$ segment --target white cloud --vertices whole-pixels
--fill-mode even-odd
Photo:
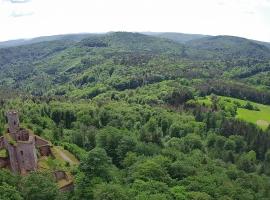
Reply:
[[[158,31],[177,32],[198,33],[216,35],[222,34],[239,36],[268,41],[270,42],[270,0],[264,0],[181,0],[31,0],[33,1],[15,0],[25,3],[13,3],[7,0],[0,1],[0,40],[4,40],[18,38],[32,37],[45,35],[80,32],[92,32],[123,31]]]

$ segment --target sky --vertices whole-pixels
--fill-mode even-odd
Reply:
[[[215,35],[230,35],[270,42],[270,0],[0,0],[0,41],[22,38],[30,38],[40,36],[73,33],[102,32],[117,31],[143,32],[147,31],[158,32],[176,32]]]

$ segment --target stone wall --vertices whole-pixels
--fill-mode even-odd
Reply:
[[[14,134],[15,136],[15,140],[22,141],[28,141],[29,139],[29,131],[26,129],[22,129],[22,128]]]
[[[65,182],[61,182],[64,184],[61,184],[60,189],[61,192],[67,192],[73,190],[74,188],[73,180],[69,177],[65,171],[59,170],[58,171],[54,171],[53,174],[55,178],[55,179],[57,182],[63,180],[65,180]]]
[[[35,143],[37,147],[43,146],[46,145],[50,145],[50,143],[44,139],[40,137],[35,135]]]
[[[41,156],[48,156],[52,155],[51,148],[51,146],[49,145],[45,145],[38,147],[38,149],[40,153]]]
[[[68,192],[73,190],[74,189],[74,185],[73,182],[69,182],[69,183],[61,187],[60,186],[60,191],[63,192]]]
[[[9,163],[9,158],[4,158],[0,157],[0,168],[2,168],[6,167]]]
[[[9,156],[10,167],[11,169],[14,173],[19,172],[19,166],[17,160],[17,154],[16,147],[10,144],[5,140],[5,145],[8,152]]]
[[[37,159],[35,146],[35,142],[33,136],[30,136],[29,142],[18,142],[16,150],[17,150],[17,157],[21,172],[23,174],[30,171],[35,171],[37,168]]]
[[[0,138],[0,150],[5,148],[4,137],[2,135]]]
[[[58,181],[64,179],[68,180],[68,178],[65,171],[57,170],[59,171],[54,171],[54,176],[57,182]]]
[[[19,125],[20,126],[18,113],[15,111],[9,111],[8,113],[7,111],[7,115],[6,113],[8,120],[9,132],[9,134],[10,132],[13,137],[15,132],[16,133],[19,129]]]
[[[29,141],[25,142],[26,141],[17,141],[16,145],[9,144],[6,140],[5,144],[9,154],[10,164],[12,171],[24,174],[30,171],[35,171],[37,168],[37,159],[35,147],[35,141],[33,136],[29,136]]]

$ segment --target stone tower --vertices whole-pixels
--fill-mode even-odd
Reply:
[[[12,137],[15,139],[15,135],[18,130],[19,132],[20,127],[19,118],[17,111],[8,111],[6,114],[8,121],[8,130]]]

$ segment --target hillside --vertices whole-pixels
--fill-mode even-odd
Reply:
[[[229,36],[210,36],[212,37],[207,37],[190,41],[186,44],[189,46],[199,50],[204,50],[206,54],[208,52],[212,54],[213,54],[213,58],[218,57],[216,58],[227,59],[237,59],[248,58],[265,59],[269,59],[270,55],[270,49],[264,45],[244,38]]]
[[[228,97],[219,96],[218,99],[219,103],[218,101],[219,106],[223,107],[228,110],[231,109],[235,109],[236,117],[237,118],[242,119],[248,122],[250,122],[257,125],[263,129],[267,129],[270,124],[270,106],[256,103],[244,100]],[[198,101],[200,104],[204,104],[208,106],[213,106],[213,102],[210,96],[207,96],[203,98],[199,98]]]
[[[82,39],[90,36],[91,35],[96,35],[94,34],[67,34],[65,35],[44,36],[35,38],[25,39],[12,40],[8,41],[0,42],[0,48],[4,48],[17,46],[28,45],[43,42],[47,42],[61,40],[78,41],[82,40]]]
[[[78,36],[61,36],[35,39],[29,44],[19,42],[13,46],[0,49],[0,133],[6,132],[5,111],[13,109],[19,110],[22,125],[33,131],[39,136],[53,143],[56,160],[62,158],[61,166],[69,168],[75,180],[75,186],[72,192],[60,193],[56,184],[47,172],[60,166],[49,158],[39,162],[45,171],[32,173],[28,176],[21,177],[6,170],[1,170],[0,197],[14,195],[19,199],[71,199],[166,200],[212,200],[216,199],[263,200],[270,199],[269,189],[270,177],[270,134],[269,119],[270,93],[269,77],[270,67],[270,50],[264,45],[248,39],[229,36],[216,36],[186,35],[166,33],[148,34],[124,32],[112,32],[105,34],[98,34]],[[5,156],[5,152],[0,152],[0,156]]]
[[[33,84],[39,84],[38,82],[45,79],[46,85],[43,87],[50,87],[54,84],[65,84],[70,81],[78,85],[85,85],[89,81],[83,77],[87,77],[91,81],[91,75],[95,77],[95,82],[104,82],[105,79],[114,81],[114,77],[110,77],[109,71],[113,70],[115,74],[120,73],[120,76],[126,72],[130,73],[129,78],[136,76],[136,73],[143,74],[143,70],[135,72],[135,68],[140,68],[141,64],[146,65],[154,58],[161,55],[168,58],[168,54],[175,56],[180,56],[183,50],[183,46],[166,39],[161,39],[136,33],[111,33],[107,35],[96,36],[92,36],[84,39],[79,42],[74,42],[63,40],[52,42],[43,42],[30,45],[7,48],[2,50],[0,61],[2,72],[0,75],[2,85],[21,88],[29,84],[30,90]],[[104,77],[100,77],[100,81],[96,75],[98,67],[100,71],[103,71]],[[120,69],[127,65],[135,67],[125,72]],[[116,66],[113,68],[108,66],[113,63]],[[155,76],[160,77],[159,72],[156,72]],[[149,79],[154,79],[154,77],[149,77]],[[21,56],[25,58],[22,61]],[[24,49],[23,53],[20,51]]]
[[[69,83],[79,88],[99,83],[115,87],[117,89],[121,89],[138,87],[145,82],[157,82],[161,80],[173,79],[178,77],[189,78],[208,78],[219,77],[226,71],[232,71],[230,76],[247,78],[246,74],[253,75],[262,71],[267,71],[269,50],[264,46],[256,44],[249,40],[236,38],[218,37],[218,38],[195,40],[184,45],[169,40],[141,34],[137,33],[116,32],[103,35],[93,35],[79,41],[63,40],[36,43],[34,44],[1,49],[0,59],[1,69],[0,77],[2,86],[23,89],[36,94],[42,94],[49,91],[53,88],[56,89],[62,85]],[[44,84],[41,91],[34,91],[37,85],[41,85],[40,80]],[[236,67],[242,70],[235,71]]]
[[[157,37],[164,38],[172,40],[176,42],[183,43],[183,44],[193,40],[200,39],[206,37],[208,37],[208,35],[194,34],[177,33],[171,32],[160,32],[162,33],[154,32],[143,32],[143,34],[149,35]]]

